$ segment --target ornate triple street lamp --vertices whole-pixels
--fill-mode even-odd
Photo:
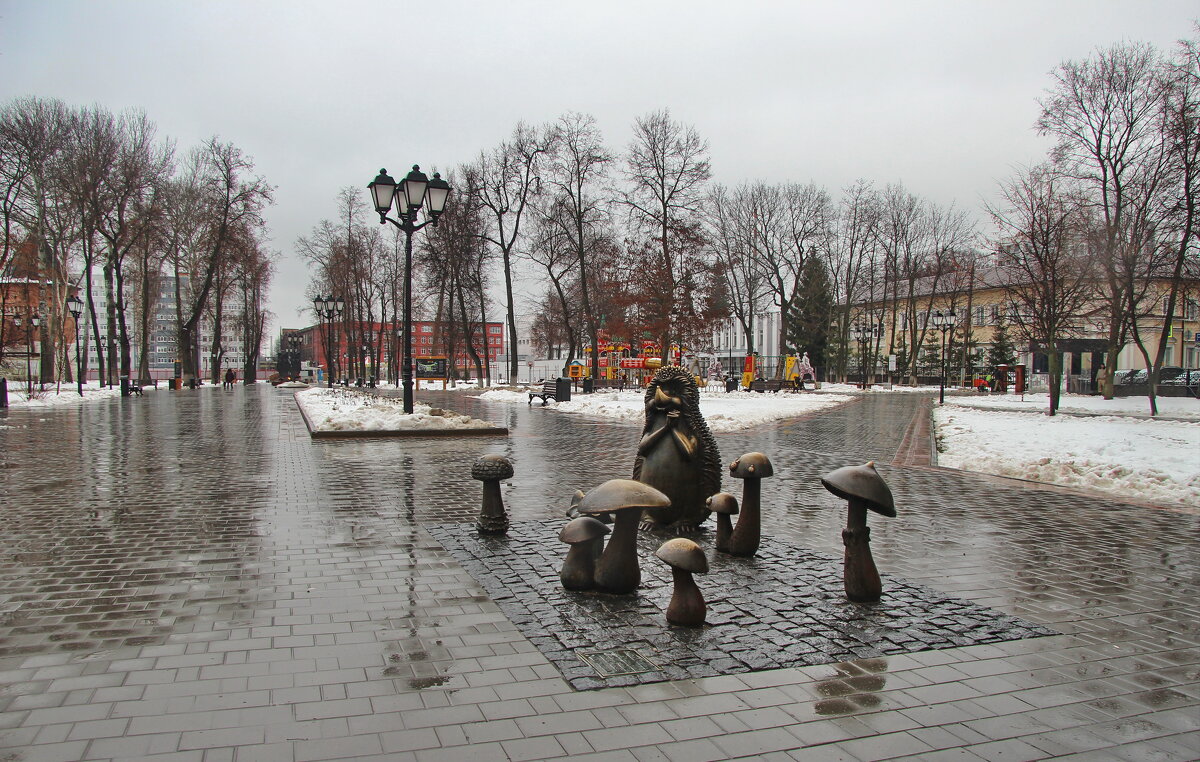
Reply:
[[[953,308],[946,313],[937,310],[931,319],[935,328],[941,332],[941,370],[939,388],[939,404],[944,404],[944,393],[946,373],[946,357],[947,353],[946,340],[947,333],[950,332],[950,346],[952,350],[953,336],[952,332],[958,319]]]
[[[382,169],[377,177],[368,185],[376,211],[380,214],[381,225],[390,222],[405,233],[405,283],[404,288],[402,373],[404,413],[411,414],[414,409],[412,348],[412,235],[430,223],[435,225],[445,206],[451,187],[435,172],[432,181],[415,164],[412,169],[399,184]],[[423,205],[426,210],[425,222],[416,223],[417,216]],[[397,220],[387,216],[393,208],[394,203]]]
[[[67,300],[67,309],[73,318],[75,338],[78,391],[81,397],[84,396],[83,387],[83,376],[81,346],[79,340],[79,321],[82,314],[84,305],[81,299],[76,295],[72,295]]]
[[[325,356],[328,373],[328,387],[332,389],[334,382],[334,353],[331,349],[331,334],[335,318],[339,318],[343,312],[345,304],[343,299],[339,296],[330,295],[314,299],[314,307],[323,330],[323,341],[325,352]]]

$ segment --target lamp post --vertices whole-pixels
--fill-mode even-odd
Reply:
[[[24,323],[26,338],[26,369],[27,391],[27,398],[31,396],[32,392],[31,369],[32,343],[32,328],[40,323],[40,319],[36,312],[32,313],[28,320],[23,321],[22,315],[18,312],[13,316],[14,325],[19,331]]]
[[[851,339],[859,343],[860,353],[860,367],[862,378],[862,389],[867,389],[867,348],[877,340],[883,336],[884,326],[883,317],[870,314],[864,322],[855,323],[850,329]],[[874,357],[872,357],[872,365],[874,365]]]
[[[850,332],[852,340],[858,343],[860,352],[860,372],[861,380],[860,387],[865,389],[865,341],[864,334],[865,332],[863,323],[856,323],[851,326]]]
[[[404,286],[402,374],[403,392],[403,411],[410,415],[414,410],[412,348],[412,235],[430,223],[435,225],[444,208],[451,188],[435,171],[432,181],[419,170],[419,166],[413,165],[412,171],[398,184],[382,169],[377,177],[368,185],[376,211],[380,214],[381,225],[390,222],[405,233],[405,281]],[[427,219],[420,224],[416,223],[417,215],[427,198],[426,210]],[[394,203],[397,220],[387,216]]]
[[[946,334],[953,330],[957,320],[955,310],[951,309],[944,315],[940,310],[935,312],[932,318],[933,325],[941,332],[941,370],[939,386],[939,404],[944,404],[944,394],[946,371]],[[951,334],[950,340],[952,348],[953,335]]]
[[[83,311],[83,301],[76,295],[72,295],[67,300],[67,308],[73,319],[75,337],[78,392],[82,398],[84,395],[83,391],[82,362],[81,347],[79,341],[79,320]]]
[[[39,313],[35,312],[31,315],[29,328],[27,331],[27,343],[28,347],[27,360],[27,367],[33,351],[33,333],[39,329],[41,320]],[[40,333],[39,335],[39,389],[44,391],[44,383],[41,372]],[[31,392],[31,371],[29,374],[29,387]]]
[[[334,318],[340,317],[344,309],[344,301],[341,297],[331,295],[314,299],[314,307],[319,319],[319,324],[322,328],[326,362],[329,376],[327,386],[332,389],[334,378],[334,353],[331,349],[331,335]]]

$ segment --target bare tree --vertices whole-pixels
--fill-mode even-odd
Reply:
[[[859,180],[844,188],[837,216],[834,220],[830,245],[830,271],[833,291],[843,308],[838,311],[832,344],[838,350],[830,359],[834,376],[844,379],[847,371],[847,351],[851,319],[850,305],[869,299],[872,295],[868,283],[875,264],[882,220],[882,204],[878,193],[866,180]],[[892,323],[892,337],[897,335],[899,323]]]
[[[484,233],[486,208],[481,200],[479,168],[465,168],[459,175],[460,181],[451,183],[462,190],[459,203],[449,206],[439,219],[437,226],[428,230],[421,248],[421,258],[436,287],[444,294],[442,302],[445,308],[441,316],[449,329],[448,335],[458,340],[475,367],[475,375],[483,383],[490,384],[486,322],[488,301],[486,293],[486,274],[489,262],[489,253]],[[457,347],[452,345],[448,354],[455,360],[455,372],[457,378]]]
[[[582,313],[591,342],[593,379],[598,373],[598,325],[593,308],[589,286],[591,280],[590,273],[597,264],[594,260],[595,244],[600,238],[596,231],[604,226],[608,214],[601,187],[612,157],[603,144],[601,135],[593,116],[571,112],[561,116],[557,123],[557,139],[548,177],[551,194],[550,206],[554,212],[543,215],[543,219],[554,223],[572,252],[578,272]]]
[[[201,214],[200,235],[189,255],[185,270],[189,286],[185,293],[181,288],[179,297],[187,297],[180,302],[179,343],[178,347],[184,381],[191,381],[197,377],[198,343],[200,324],[209,300],[215,278],[224,258],[228,256],[239,232],[262,225],[261,211],[273,198],[271,187],[261,177],[253,176],[253,162],[234,146],[212,138],[193,152],[189,159],[189,181],[197,187]]]
[[[1002,203],[988,210],[998,229],[997,262],[1005,277],[1009,311],[1021,335],[1043,349],[1048,354],[1050,398],[1049,414],[1054,416],[1059,406],[1062,372],[1059,342],[1081,331],[1095,296],[1094,276],[1088,260],[1092,254],[1081,244],[1080,198],[1066,189],[1067,182],[1050,167],[1040,166],[1023,170],[1000,185]]]
[[[689,297],[681,290],[694,280],[694,272],[707,264],[692,261],[703,256],[704,251],[698,234],[706,183],[711,177],[707,141],[702,140],[695,128],[672,119],[669,110],[665,109],[636,118],[633,129],[634,134],[625,158],[624,176],[628,187],[621,197],[634,229],[654,241],[657,262],[655,286],[661,296],[663,313],[661,342],[664,352],[669,352],[677,318],[696,312],[694,306],[682,301]],[[598,354],[595,334],[593,330],[593,378],[598,371]]]
[[[1185,284],[1200,277],[1200,221],[1197,216],[1197,197],[1200,192],[1200,40],[1180,40],[1174,55],[1163,67],[1159,107],[1160,132],[1163,139],[1165,164],[1162,183],[1154,200],[1153,216],[1158,224],[1154,244],[1158,253],[1147,281],[1156,276],[1167,278],[1167,291],[1159,316],[1159,335],[1151,358],[1136,319],[1131,324],[1132,335],[1150,371],[1149,397],[1152,416],[1157,414],[1157,387],[1160,370],[1163,366],[1172,323],[1185,293]]]
[[[78,220],[73,209],[63,198],[58,186],[64,155],[74,127],[73,115],[61,101],[26,96],[7,105],[0,117],[0,133],[3,137],[6,164],[12,162],[12,168],[4,170],[10,195],[5,200],[5,258],[10,254],[12,223],[16,222],[29,232],[36,248],[38,279],[50,281],[50,291],[41,338],[47,340],[61,335],[62,311],[66,293],[67,264],[71,245],[78,235]],[[53,377],[55,352],[45,354],[42,378]]]
[[[578,260],[576,250],[569,232],[573,228],[568,218],[571,212],[567,203],[561,201],[549,203],[534,220],[534,228],[528,253],[530,259],[545,271],[550,288],[542,300],[538,321],[542,328],[535,327],[535,336],[540,335],[546,337],[538,344],[548,350],[551,346],[561,347],[565,337],[568,363],[581,353],[580,341],[584,330],[584,319],[577,305],[581,303]],[[592,251],[598,249],[597,242],[591,239],[594,232],[588,229],[586,245]],[[563,375],[567,372],[564,364]]]
[[[244,349],[244,360],[242,374],[244,384],[252,384],[257,378],[257,371],[266,322],[270,314],[264,307],[267,288],[274,270],[274,257],[263,249],[261,242],[254,241],[238,261],[238,276],[236,280],[240,291],[240,311],[236,318]]]
[[[156,128],[143,112],[127,112],[116,119],[97,112],[93,122],[101,144],[111,141],[115,151],[102,168],[106,170],[95,193],[89,198],[96,221],[96,229],[106,245],[104,270],[108,302],[109,351],[112,358],[115,343],[119,348],[121,378],[129,378],[132,368],[130,338],[126,317],[127,313],[124,263],[126,257],[135,247],[144,246],[153,234],[160,211],[158,204],[161,197],[156,191],[172,168],[173,147],[155,143]],[[111,130],[112,138],[105,136]]]
[[[1144,215],[1151,209],[1146,195],[1155,187],[1162,160],[1162,142],[1157,112],[1160,101],[1159,57],[1152,45],[1122,44],[1098,51],[1088,60],[1063,62],[1053,73],[1053,87],[1042,102],[1042,112],[1036,124],[1039,133],[1057,138],[1052,159],[1064,174],[1079,182],[1092,211],[1087,219],[1099,221],[1094,233],[1096,258],[1104,276],[1102,296],[1107,318],[1107,366],[1115,369],[1120,351],[1126,345],[1132,321],[1145,294],[1146,233],[1151,229]],[[1104,391],[1111,396],[1112,373]]]
[[[549,126],[533,127],[520,121],[509,138],[487,154],[481,154],[477,161],[478,181],[476,185],[480,206],[491,222],[484,229],[485,238],[500,251],[503,266],[508,332],[508,372],[511,379],[518,375],[517,334],[513,288],[513,260],[522,237],[526,214],[535,198],[541,191],[540,171],[555,141],[555,129]]]
[[[726,300],[726,311],[736,319],[748,341],[747,352],[753,352],[754,323],[769,290],[765,271],[753,254],[756,224],[760,218],[754,211],[756,198],[765,195],[765,191],[759,191],[761,184],[743,185],[731,190],[724,186],[715,186],[710,195],[708,205],[709,230],[706,238],[723,283]]]

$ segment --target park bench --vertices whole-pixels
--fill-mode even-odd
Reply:
[[[545,381],[540,392],[534,391],[530,391],[528,404],[531,405],[532,401],[535,397],[540,397],[544,406],[547,402],[547,398],[552,398],[557,400],[556,393],[556,379],[552,378]]]
[[[771,379],[767,380],[761,379],[754,379],[750,385],[750,391],[762,393],[765,392],[779,392],[784,386],[784,381],[777,379]]]
[[[142,396],[143,391],[142,386],[134,382],[130,382],[128,389],[130,395]]]

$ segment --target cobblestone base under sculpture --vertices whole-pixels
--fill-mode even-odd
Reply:
[[[568,547],[557,540],[562,520],[514,522],[506,536],[480,536],[472,524],[427,526],[432,535],[480,583],[505,614],[575,688],[580,690],[828,663],[1056,634],[1045,627],[885,575],[883,600],[874,604],[854,604],[844,598],[840,561],[783,542],[765,539],[756,558],[743,559],[713,552],[705,536],[711,571],[696,578],[709,606],[704,628],[668,626],[664,614],[672,591],[671,570],[652,555],[662,537],[639,536],[643,583],[635,595],[620,596],[563,590],[557,575]],[[636,674],[609,674],[598,670],[580,655],[597,664],[648,661],[655,667]]]

